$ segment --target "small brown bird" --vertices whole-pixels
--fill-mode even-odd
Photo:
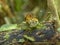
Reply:
[[[25,17],[25,20],[30,26],[34,26],[38,24],[38,19],[31,13],[27,13]]]

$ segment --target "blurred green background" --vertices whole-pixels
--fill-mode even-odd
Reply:
[[[47,0],[0,0],[0,26],[4,24],[17,23],[18,24],[18,23],[21,23],[24,20],[24,16],[26,12],[33,12],[36,11],[35,15],[38,15],[37,17],[38,17],[39,21],[47,20],[50,17],[49,15],[51,15],[51,13],[49,13],[50,11],[48,7],[48,4],[47,4],[48,2]],[[60,17],[60,0],[54,0],[56,6],[57,7],[57,10]],[[47,17],[47,19],[46,19],[46,16],[45,15],[48,15]],[[36,7],[38,7],[37,9]],[[53,7],[52,10],[53,10]],[[35,8],[36,8],[36,9]],[[37,10],[37,11],[36,10]]]

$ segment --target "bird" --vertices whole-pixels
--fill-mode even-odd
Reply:
[[[30,27],[33,27],[37,25],[38,23],[39,22],[37,17],[33,15],[35,14],[31,13],[28,13],[25,15],[25,19],[26,23],[30,25]]]

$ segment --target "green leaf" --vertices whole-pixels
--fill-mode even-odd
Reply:
[[[60,32],[60,28],[58,28],[57,31]]]
[[[23,39],[19,39],[18,43],[19,42],[25,42],[25,40]]]
[[[24,38],[25,38],[31,41],[35,41],[36,40],[32,37],[25,35],[24,34]]]
[[[35,27],[38,29],[45,29],[46,27],[44,24],[40,23]]]
[[[17,29],[17,24],[5,24],[0,27],[0,31],[8,31],[13,29]]]

